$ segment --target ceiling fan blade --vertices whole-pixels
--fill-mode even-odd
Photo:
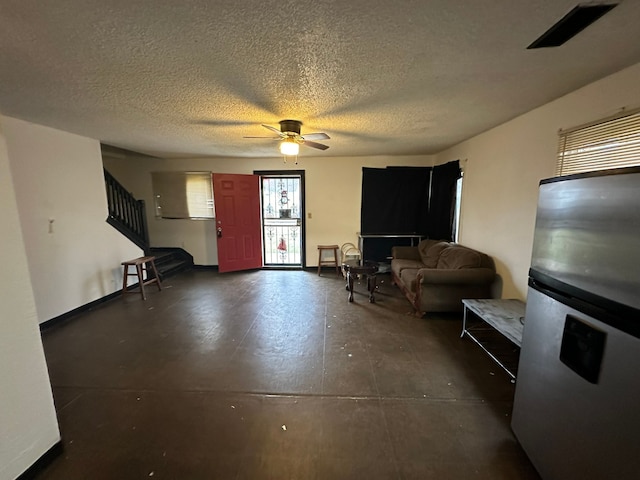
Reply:
[[[309,134],[305,134],[301,137],[305,140],[326,140],[331,138],[325,133],[311,133]]]
[[[276,133],[281,136],[283,135],[281,131],[278,129],[274,127],[268,125],[262,124],[263,127],[268,129]]]
[[[282,138],[280,137],[275,137],[257,136],[245,136],[242,138],[250,138],[257,139],[255,138],[264,139],[268,139],[279,140]]]
[[[329,148],[329,146],[315,142],[304,140],[302,143],[307,146],[318,149],[323,150],[325,150]]]

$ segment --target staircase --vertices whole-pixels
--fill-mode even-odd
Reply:
[[[183,271],[193,268],[193,257],[187,252],[181,248],[158,248],[154,247],[149,249],[149,254],[155,257],[155,264],[161,279],[162,280]]]
[[[155,257],[155,265],[162,280],[170,276],[193,267],[193,257],[187,252],[181,248],[150,248],[146,219],[145,204],[143,200],[138,200],[128,191],[105,169],[104,172],[109,214],[107,222],[119,231],[144,251],[144,255],[151,255]]]
[[[106,221],[147,253],[149,246],[149,239],[146,221],[145,204],[144,200],[138,200],[129,192],[104,168],[104,175],[109,215]]]

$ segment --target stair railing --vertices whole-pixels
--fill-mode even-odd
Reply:
[[[149,240],[145,209],[145,204],[144,200],[138,200],[129,192],[104,168],[104,173],[109,215],[106,221],[113,226],[134,243],[144,250],[145,254],[149,252]]]

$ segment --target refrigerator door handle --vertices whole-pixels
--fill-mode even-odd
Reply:
[[[550,285],[539,280],[540,274],[536,278],[530,277],[528,284],[531,288],[551,298],[588,316],[596,319],[608,325],[632,336],[636,338],[640,338],[640,321],[636,320],[640,317],[640,311],[634,308],[611,301],[598,301],[590,302],[586,300],[572,295],[574,292],[568,289],[558,289],[556,284]]]

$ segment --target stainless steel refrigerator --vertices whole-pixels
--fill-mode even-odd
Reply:
[[[524,330],[515,394],[512,429],[543,480],[640,479],[640,167],[543,180],[540,185]]]

